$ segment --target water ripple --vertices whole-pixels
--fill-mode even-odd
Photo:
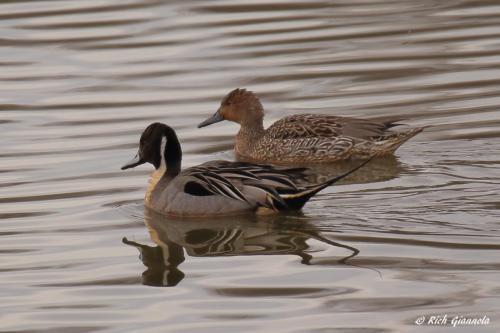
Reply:
[[[0,3],[2,58],[0,62],[0,125],[2,132],[0,159],[0,282],[2,331],[7,332],[160,332],[219,332],[223,331],[280,332],[392,332],[409,330],[417,316],[435,313],[488,314],[492,319],[491,332],[500,319],[491,311],[500,304],[499,215],[500,85],[500,7],[497,2],[468,0],[404,2],[393,0],[361,1],[187,1],[132,0],[44,1],[11,0]],[[399,117],[408,125],[433,125],[398,150],[395,158],[382,159],[314,198],[300,214],[193,221],[156,218],[143,211],[142,200],[150,167],[124,173],[118,168],[136,153],[139,135],[148,123],[161,120],[175,127],[183,146],[185,167],[213,159],[230,159],[237,126],[225,122],[198,131],[196,124],[216,110],[224,94],[237,87],[252,89],[259,95],[266,110],[266,126],[284,115],[305,112],[366,117]],[[311,180],[320,181],[349,168],[348,164],[312,168]]]

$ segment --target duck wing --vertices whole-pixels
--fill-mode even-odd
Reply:
[[[257,207],[261,206],[275,210],[279,210],[286,209],[287,205],[281,195],[285,193],[294,193],[301,190],[296,183],[300,180],[303,180],[306,176],[304,172],[307,168],[282,168],[265,165],[241,162],[217,161],[213,161],[204,164],[186,169],[182,172],[180,176],[185,177],[189,177],[184,186],[185,193],[197,196],[218,195],[248,203]]]
[[[273,124],[267,129],[266,133],[276,139],[293,139],[315,137],[325,137],[329,138],[346,136],[354,138],[367,139],[386,135],[391,127],[399,125],[395,123],[400,119],[394,120],[388,120],[379,122],[365,119],[315,114],[303,114],[284,117]]]
[[[216,161],[210,162],[184,170],[179,176],[189,177],[184,186],[184,192],[193,195],[201,196],[208,195],[219,195],[236,200],[243,201],[256,208],[265,207],[275,211],[296,210],[301,209],[306,202],[318,192],[342,179],[360,168],[372,160],[373,156],[345,173],[318,184],[306,186],[299,186],[298,181],[306,177],[306,168],[283,168],[271,166],[241,162]]]

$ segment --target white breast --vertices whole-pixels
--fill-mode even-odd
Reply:
[[[160,168],[156,170],[152,173],[148,182],[148,184],[145,196],[145,200],[146,204],[150,204],[151,202],[151,194],[157,184],[161,178],[162,178],[166,171],[166,165],[165,158],[164,154],[167,140],[166,137],[163,137],[160,148],[161,159],[161,163]]]

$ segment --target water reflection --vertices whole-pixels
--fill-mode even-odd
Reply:
[[[144,285],[155,286],[175,286],[186,276],[178,267],[185,259],[183,247],[177,244],[167,241],[160,245],[154,246],[150,246],[131,241],[124,237],[122,241],[125,244],[136,247],[140,253],[140,259],[147,268],[142,274],[142,282]]]
[[[272,216],[250,216],[199,220],[181,219],[169,219],[145,208],[145,223],[147,227],[152,241],[158,245],[154,246],[142,244],[123,238],[123,243],[137,248],[140,253],[140,259],[147,268],[142,275],[142,284],[153,286],[175,286],[186,276],[179,267],[185,260],[184,249],[188,256],[197,257],[272,255],[295,255],[300,257],[300,262],[305,265],[311,265],[314,251],[306,241],[313,239],[330,246],[346,249],[352,253],[347,256],[334,259],[338,263],[345,264],[347,260],[359,254],[359,250],[351,246],[333,241],[324,236],[310,224],[302,220],[300,226],[287,224],[287,217],[282,215]]]
[[[416,317],[435,313],[492,314],[500,308],[500,119],[500,2],[492,0],[410,1],[207,1],[109,0],[39,1],[13,0],[0,2],[2,57],[0,61],[2,149],[0,155],[0,259],[1,332],[117,332],[121,331],[230,332],[435,332],[435,326],[414,326]],[[330,188],[304,208],[309,218],[289,216],[287,221],[232,221],[193,226],[166,220],[161,245],[144,240],[143,259],[148,258],[144,281],[161,286],[180,281],[179,288],[146,288],[138,282],[144,266],[134,258],[136,250],[117,242],[116,237],[144,234],[142,203],[149,168],[123,174],[117,168],[137,145],[137,139],[146,124],[159,120],[175,127],[183,143],[185,167],[220,158],[234,158],[230,152],[238,126],[228,123],[201,132],[195,127],[229,89],[243,86],[258,93],[264,102],[269,123],[291,114],[314,113],[360,117],[403,117],[410,126],[434,125],[396,151],[399,160],[377,160],[344,182],[362,182],[362,176],[372,184]],[[225,229],[252,244],[271,256],[245,257],[236,238],[228,249],[209,236]],[[298,231],[310,230],[360,248],[362,254],[339,264],[339,255],[350,255],[352,251],[326,246]],[[250,234],[268,230],[285,249],[313,255],[312,267],[299,264],[303,258],[270,248],[270,241],[252,240]],[[441,329],[445,332],[499,332],[497,314],[489,327]],[[379,280],[374,272],[349,266],[355,264],[380,269],[385,277]],[[192,257],[212,252],[218,258]],[[326,172],[338,173],[328,166]]]
[[[369,167],[363,168],[357,171],[340,182],[349,183],[368,183],[391,180],[398,177],[402,172],[407,171],[407,167],[394,156],[382,156],[371,161]],[[319,183],[346,172],[353,168],[353,161],[342,161],[332,164],[305,165],[310,169],[310,175],[308,180],[314,183]]]

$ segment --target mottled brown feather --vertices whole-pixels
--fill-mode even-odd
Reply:
[[[378,136],[382,136],[388,133],[388,129],[391,127],[392,122],[386,123],[377,122],[365,119],[316,114],[302,114],[300,115],[294,115],[285,117],[277,121],[268,128],[266,132],[270,135],[275,138],[287,139],[292,138],[317,137],[336,137],[345,136],[363,139],[369,139]]]
[[[318,114],[304,114],[288,116],[277,121],[267,129],[263,128],[263,121],[264,110],[258,98],[253,92],[242,89],[236,89],[229,93],[222,101],[220,111],[223,119],[234,121],[242,125],[236,139],[235,150],[238,157],[248,160],[276,163],[330,162],[352,158],[391,154],[403,143],[423,130],[423,127],[407,129],[402,131],[391,130],[401,119],[388,118],[376,120]]]

